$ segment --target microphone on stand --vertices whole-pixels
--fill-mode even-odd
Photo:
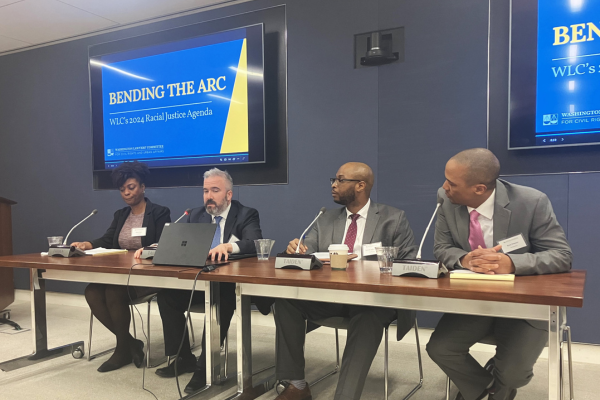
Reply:
[[[295,253],[298,254],[299,254],[300,248],[300,246],[307,232],[313,225],[320,216],[326,212],[326,208],[324,207],[322,207],[319,212],[318,214],[315,218],[309,225],[305,230],[300,237],[298,245]]]
[[[421,258],[421,254],[423,245],[428,232],[433,221],[436,215],[439,208],[443,203],[443,199],[439,198],[434,212],[431,218],[427,227],[420,243],[420,244],[416,258],[418,260],[422,259]]]
[[[185,212],[173,223],[178,223],[182,218],[190,214],[190,213],[192,209],[190,208],[186,209]]]
[[[140,259],[152,259],[155,255],[156,250],[158,246],[154,245],[155,246],[148,246],[144,247],[141,256],[140,254]],[[175,224],[179,222],[184,217],[189,215],[192,209],[188,207],[184,212],[174,223]]]
[[[438,198],[437,204],[434,212],[431,218],[420,243],[416,257],[414,260],[408,259],[395,260],[392,269],[392,275],[395,276],[423,277],[428,278],[439,278],[439,276],[448,272],[441,262],[434,260],[422,260],[421,257],[423,244],[433,221],[437,213],[439,208],[443,203],[443,198]]]
[[[62,245],[57,245],[55,244],[51,245],[48,254],[50,256],[67,257],[81,256],[85,255],[85,252],[73,246],[67,245],[69,236],[75,228],[94,215],[98,212],[95,208],[91,213],[78,223],[74,226],[71,229],[64,240]]]
[[[300,254],[300,247],[306,233],[314,224],[320,216],[326,212],[326,208],[322,207],[317,215],[302,234],[299,240],[298,245],[294,254],[288,254],[284,252],[277,255],[275,266],[276,269],[294,269],[309,270],[322,268],[323,263],[313,255],[304,254]]]

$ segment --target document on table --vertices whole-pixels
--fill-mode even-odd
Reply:
[[[85,255],[97,256],[110,255],[127,253],[127,249],[108,249],[100,247],[94,249],[85,251]]]
[[[316,257],[316,258],[323,262],[328,262],[330,261],[330,257],[329,252],[316,252],[311,254]],[[355,254],[349,254],[348,257],[348,261],[350,261],[357,258],[359,256]]]
[[[478,273],[465,269],[460,270],[454,270],[450,272],[450,279],[462,279],[479,280],[502,281],[509,281],[514,282],[515,276],[514,274],[486,274]]]

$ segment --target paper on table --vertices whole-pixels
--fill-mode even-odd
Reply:
[[[128,252],[124,249],[108,249],[100,247],[94,249],[85,251],[85,254],[94,256],[103,255],[119,254]]]
[[[459,270],[452,270],[450,273],[450,278],[461,279],[485,280],[508,281],[514,281],[515,277],[515,274],[487,274],[477,273],[470,270],[464,269]]]
[[[330,257],[329,252],[316,252],[311,254],[313,255],[321,261],[326,263],[330,261]],[[354,259],[358,259],[356,254],[348,254],[348,261],[352,261]]]

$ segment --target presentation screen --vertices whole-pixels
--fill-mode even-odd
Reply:
[[[203,36],[188,38],[106,54],[90,56],[90,73],[92,104],[92,127],[94,139],[94,170],[113,169],[121,163],[135,160],[147,163],[152,168],[210,165],[256,163],[265,163],[265,141],[263,59],[263,24],[249,26]]]
[[[600,1],[579,0],[512,0],[509,129],[509,149],[600,144],[600,98],[597,94],[600,86]]]

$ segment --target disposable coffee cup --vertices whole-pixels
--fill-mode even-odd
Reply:
[[[330,258],[331,268],[334,270],[346,270],[348,263],[348,255],[349,249],[347,245],[343,244],[333,244],[328,247]]]

